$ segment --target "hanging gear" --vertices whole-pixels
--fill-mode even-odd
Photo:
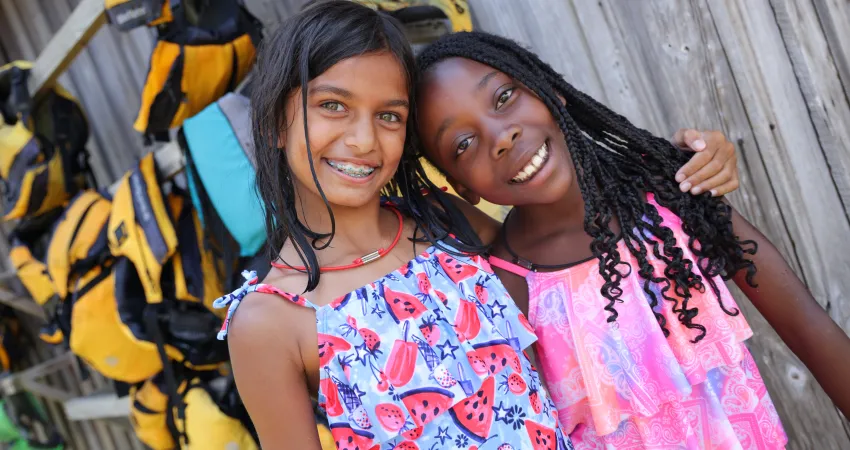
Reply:
[[[0,177],[5,189],[5,209],[3,215],[4,220],[38,216],[63,206],[69,198],[86,185],[95,183],[88,165],[88,154],[85,147],[89,132],[87,120],[78,102],[59,85],[55,85],[51,90],[35,103],[29,98],[27,80],[31,66],[28,62],[19,61],[0,67],[0,110],[4,118],[0,125]]]
[[[232,415],[241,403],[227,387],[222,395],[213,390],[210,377],[200,376],[190,371],[184,372],[178,366],[170,381],[165,373],[161,373],[131,391],[131,420],[135,433],[143,443],[155,450],[164,450],[196,448],[214,450],[259,450],[258,440],[250,423],[246,424],[242,418]]]
[[[122,31],[128,31],[146,25],[155,25],[161,21],[166,20],[170,15],[168,8],[168,2],[161,0],[105,0],[105,5],[107,16],[109,23]]]
[[[408,24],[426,20],[441,19],[448,19],[452,27],[451,32],[472,31],[473,27],[467,0],[351,0],[357,3],[388,13],[404,24]]]
[[[178,134],[178,141],[186,159],[186,172],[190,196],[204,228],[206,240],[205,244],[222,261],[227,283],[226,290],[232,290],[242,284],[237,268],[244,268],[251,258],[260,253],[265,242],[265,227],[262,211],[262,204],[255,190],[255,163],[253,140],[251,136],[250,105],[246,97],[233,93],[228,93],[195,116],[187,120]],[[231,180],[226,184],[221,184],[222,179]]]
[[[261,25],[244,7],[240,0],[166,0],[168,14],[160,18],[157,27],[158,39],[150,61],[150,67],[142,95],[142,104],[134,126],[137,131],[144,133],[148,142],[152,138],[167,140],[167,130],[180,126],[185,119],[194,115],[227,92],[232,91],[246,76],[252,65],[262,29]]]

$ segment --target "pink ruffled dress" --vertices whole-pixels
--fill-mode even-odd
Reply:
[[[634,450],[687,449],[783,449],[787,438],[754,360],[744,343],[753,334],[743,315],[730,316],[723,312],[713,291],[706,285],[705,292],[694,292],[688,306],[700,308],[695,322],[707,327],[707,335],[696,344],[690,343],[698,331],[685,328],[672,311],[672,303],[661,298],[659,286],[654,286],[658,303],[655,310],[665,316],[670,336],[666,338],[655,318],[641,278],[637,274],[638,263],[620,240],[620,257],[634,269],[621,282],[623,302],[614,306],[620,315],[615,323],[608,323],[607,301],[599,291],[604,282],[595,258],[555,272],[532,272],[498,258],[491,258],[491,264],[525,277],[529,287],[529,319],[538,337],[535,348],[545,380],[557,408],[563,429],[569,433],[576,449]],[[663,219],[663,224],[674,232],[678,245],[692,261],[697,260],[687,247],[688,237],[683,231],[679,217],[656,203],[650,194],[648,201],[655,206]],[[730,311],[738,306],[720,278],[716,282],[724,306]],[[663,277],[664,263],[649,256],[658,276]]]

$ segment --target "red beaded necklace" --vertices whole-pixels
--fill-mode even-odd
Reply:
[[[398,231],[393,241],[387,249],[380,248],[373,252],[356,259],[350,264],[342,266],[321,267],[320,272],[340,271],[359,267],[375,261],[389,253],[398,243],[402,235],[404,226],[403,217],[400,211],[393,206],[387,205],[386,207],[395,213],[398,219],[399,225]],[[292,266],[284,263],[272,262],[271,265],[276,268],[283,269],[287,269],[299,271],[306,271],[306,267],[300,266]]]

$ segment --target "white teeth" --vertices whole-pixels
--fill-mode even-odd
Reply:
[[[357,178],[364,178],[369,176],[375,171],[374,167],[353,164],[351,163],[337,161],[327,160],[328,164],[335,169],[347,175]]]
[[[548,159],[548,146],[545,142],[533,156],[530,162],[510,180],[515,183],[521,183],[526,181],[535,175],[545,163]]]

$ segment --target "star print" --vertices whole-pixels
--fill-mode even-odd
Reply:
[[[365,394],[365,392],[359,389],[359,388],[355,383],[352,387],[353,393],[359,398],[357,399],[362,399],[362,398]]]
[[[498,316],[504,318],[503,311],[508,307],[505,305],[503,305],[498,302],[498,298],[494,300],[492,305],[490,305],[491,311],[494,318]]]
[[[440,309],[435,309],[434,311],[436,318],[435,320],[438,321],[442,321],[447,322],[447,321],[443,314],[444,314],[442,310]]]
[[[458,346],[453,346],[450,341],[446,340],[442,345],[438,344],[439,345],[435,346],[441,350],[441,360],[446,359],[450,354],[452,358],[455,358],[454,351],[458,349]]]
[[[356,346],[356,361],[360,361],[365,367],[367,361],[371,354],[367,347],[365,343],[364,344]]]
[[[495,414],[495,421],[502,421],[508,424],[507,415],[510,409],[503,406],[503,402],[500,402],[499,406],[494,406],[493,410]]]
[[[448,427],[444,428],[438,427],[438,434],[435,438],[440,440],[440,446],[444,445],[444,442],[446,439],[451,440],[451,438],[448,434]]]

